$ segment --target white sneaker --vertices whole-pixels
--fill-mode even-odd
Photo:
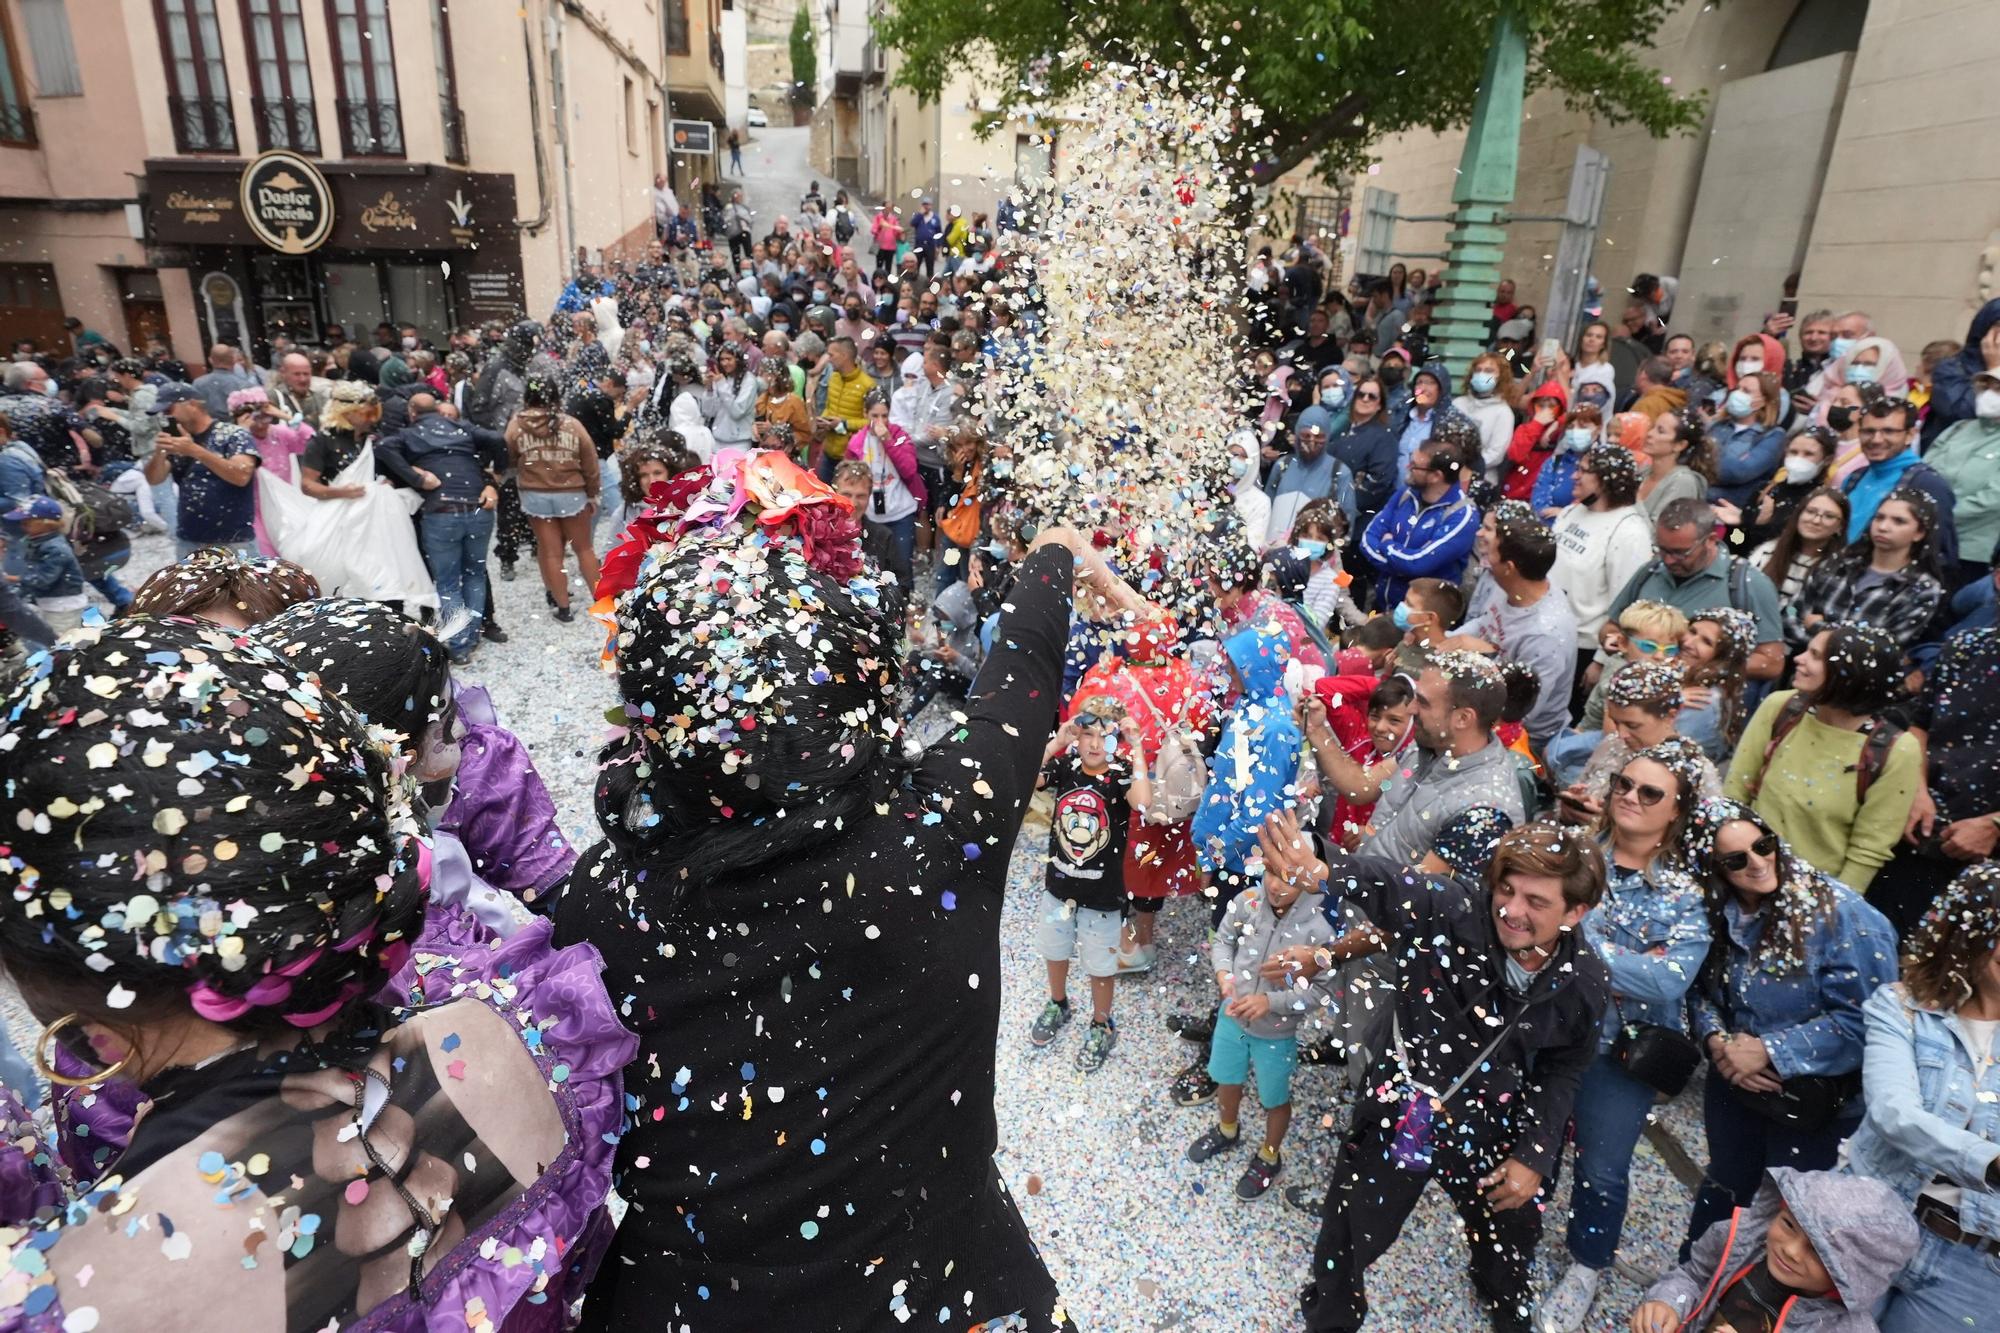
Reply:
[[[1572,1262],[1557,1284],[1539,1303],[1536,1316],[1536,1326],[1540,1333],[1575,1333],[1582,1328],[1596,1297],[1601,1277],[1600,1271]]]
[[[1141,946],[1128,953],[1121,950],[1115,956],[1119,974],[1136,974],[1148,972],[1155,966],[1157,954],[1157,946]]]

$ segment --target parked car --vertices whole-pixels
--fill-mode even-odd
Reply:
[[[761,108],[753,105],[749,109],[747,115],[747,122],[750,127],[760,128],[768,126],[769,122],[767,115]]]

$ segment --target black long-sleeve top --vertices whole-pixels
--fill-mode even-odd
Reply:
[[[1548,1178],[1555,1168],[1582,1074],[1597,1056],[1602,1015],[1611,998],[1607,967],[1573,930],[1562,936],[1553,955],[1533,975],[1524,996],[1507,989],[1504,950],[1493,927],[1491,897],[1483,888],[1409,868],[1388,859],[1329,851],[1329,892],[1347,896],[1390,940],[1389,951],[1396,960],[1396,1011],[1413,1078],[1437,1093],[1446,1090],[1504,1030],[1484,1069],[1473,1075],[1446,1106],[1453,1123],[1472,1127],[1472,1137]]]
[[[1055,1304],[1056,1290],[995,1170],[994,1057],[1000,1010],[1000,925],[1008,862],[1056,714],[1071,605],[1072,565],[1068,552],[1048,547],[1023,562],[994,645],[963,709],[968,719],[937,743],[875,814],[782,863],[703,889],[672,911],[663,887],[673,867],[635,865],[603,844],[584,857],[563,889],[556,916],[560,941],[590,940],[605,954],[605,984],[641,1040],[640,1056],[625,1072],[630,1122],[619,1147],[617,1189],[632,1205],[584,1305],[588,1327],[628,1329],[667,1323],[699,1333],[793,1327],[843,1333],[899,1327],[894,1307],[931,1323],[947,1307],[961,1326]]]

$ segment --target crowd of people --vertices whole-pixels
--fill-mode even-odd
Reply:
[[[1058,1048],[1087,1076],[1117,1057],[1119,981],[1159,967],[1161,909],[1191,897],[1208,911],[1213,1005],[1175,1023],[1195,1053],[1161,1094],[1215,1117],[1181,1150],[1190,1163],[1242,1162],[1234,1196],[1253,1204],[1284,1179],[1300,1061],[1337,1065],[1346,1109],[1330,1176],[1278,1189],[1320,1228],[1299,1301],[1309,1330],[1362,1328],[1368,1276],[1434,1178],[1464,1221],[1470,1281],[1497,1329],[1571,1333],[1591,1319],[1623,1232],[1634,1149],[1659,1107],[1698,1080],[1706,1162],[1676,1267],[1618,1317],[1635,1330],[2000,1329],[2000,766],[2000,596],[2000,299],[1910,364],[1861,311],[1772,315],[1727,346],[1674,332],[1672,280],[1641,274],[1615,327],[1593,319],[1569,349],[1536,341],[1536,313],[1500,284],[1487,351],[1448,366],[1427,338],[1439,272],[1337,284],[1309,242],[1249,266],[1242,422],[1190,479],[1189,586],[1106,505],[1051,505],[1046,442],[1021,429],[1000,386],[1034,347],[1034,303],[1010,300],[1008,229],[931,203],[861,212],[817,187],[766,232],[738,197],[693,221],[668,193],[648,255],[579,270],[544,320],[429,333],[409,326],[210,351],[203,372],[94,341],[61,360],[16,354],[0,402],[7,555],[0,619],[19,646],[0,716],[0,818],[14,887],[0,904],[0,963],[44,1029],[8,1078],[1,1309],[37,1328],[189,1315],[231,1283],[291,1326],[490,1327],[674,1326],[872,1329],[913,1317],[979,1328],[1075,1328],[992,1161],[995,1041]],[[553,618],[593,611],[622,701],[594,788],[601,844],[571,849],[533,764],[467,673],[482,642],[506,642],[489,591],[531,545]],[[1041,790],[1051,826],[1033,934],[1048,992],[1027,1032],[999,1031],[1001,898],[1021,817]],[[1569,1158],[1565,1268],[1538,1293],[1534,1258]],[[144,528],[171,533],[180,559],[130,590],[117,576]]]

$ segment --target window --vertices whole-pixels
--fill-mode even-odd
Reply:
[[[448,162],[463,164],[469,161],[465,118],[459,107],[456,88],[455,65],[446,0],[431,0],[431,19],[437,82],[444,133],[445,155]]]
[[[0,145],[31,146],[36,142],[33,117],[29,107],[21,78],[10,26],[6,21],[4,0],[0,0]]]
[[[634,156],[638,155],[636,104],[634,81],[627,75],[623,80],[623,123],[627,151]]]
[[[63,0],[22,0],[22,15],[35,71],[38,96],[46,98],[80,96],[83,92],[71,31]]]
[[[243,9],[247,46],[253,70],[252,103],[260,149],[286,148],[317,155],[319,146],[300,0],[244,0]]]
[[[0,263],[0,328],[5,328],[7,340],[30,339],[41,350],[66,350],[69,344],[68,334],[63,325],[64,313],[53,265],[38,263]]]
[[[666,45],[668,55],[685,56],[690,53],[690,29],[687,6],[687,0],[663,0]]]
[[[154,0],[168,76],[170,114],[178,151],[185,153],[235,153],[237,144],[216,9],[216,0]]]
[[[403,156],[404,148],[395,77],[388,0],[327,0],[328,18],[339,85],[336,106],[341,127],[343,153],[348,156]]]

